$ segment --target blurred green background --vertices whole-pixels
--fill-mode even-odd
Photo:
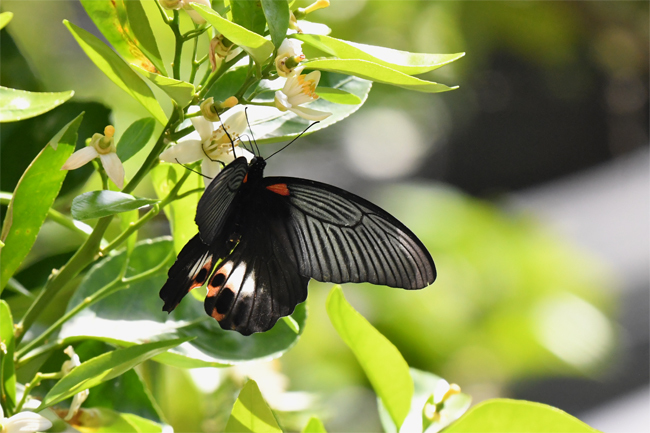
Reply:
[[[432,96],[375,84],[366,105],[352,117],[326,130],[300,140],[267,166],[267,173],[306,177],[331,183],[373,200],[398,217],[421,238],[435,259],[440,278],[429,288],[415,293],[363,284],[343,287],[350,302],[397,346],[411,366],[434,373],[458,384],[477,401],[496,396],[527,398],[552,404],[584,419],[618,397],[647,388],[648,378],[648,2],[335,1],[330,7],[308,17],[328,25],[336,38],[418,52],[442,53],[467,52],[464,58],[425,77],[460,89]],[[376,402],[361,369],[329,323],[324,306],[330,285],[311,281],[307,327],[297,345],[279,360],[221,369],[181,370],[149,362],[140,370],[175,431],[212,431],[223,427],[244,377],[254,377],[285,427],[298,430],[313,412],[320,415],[330,431],[380,431]],[[79,143],[111,122],[121,134],[131,122],[149,114],[93,66],[61,23],[65,18],[100,36],[80,4],[74,1],[3,1],[1,9],[16,14],[2,34],[1,85],[29,90],[76,90],[73,102],[37,119],[1,126],[1,189],[8,192],[47,139],[78,111],[87,110]],[[32,291],[42,286],[52,267],[61,266],[80,242],[54,224],[46,223],[17,281]],[[97,188],[100,181],[79,169],[63,191],[56,207],[65,212],[75,194]],[[173,37],[157,19],[155,5],[145,4],[167,63],[173,52]],[[139,234],[141,238],[169,234],[169,227],[162,213]],[[51,319],[63,309],[69,293],[52,302]],[[648,425],[648,415],[636,411],[631,426]],[[136,170],[145,152],[127,163],[127,177]],[[136,195],[155,196],[151,185],[143,184]],[[279,145],[267,145],[261,151],[268,155]],[[608,420],[599,418],[597,428],[606,429]]]

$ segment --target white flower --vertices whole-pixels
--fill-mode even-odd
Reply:
[[[330,116],[331,113],[319,111],[304,107],[300,107],[300,105],[316,100],[319,96],[314,92],[320,79],[320,71],[314,71],[306,75],[301,75],[303,67],[295,68],[294,74],[288,77],[283,88],[275,93],[275,106],[281,111],[291,111],[299,116],[309,120],[322,120]]]
[[[205,181],[206,187],[220,171],[222,166],[217,160],[227,165],[238,157],[243,156],[250,161],[255,155],[238,146],[238,138],[245,130],[247,125],[244,108],[240,105],[221,115],[222,125],[216,129],[214,124],[202,116],[192,117],[191,120],[196,131],[190,134],[173,146],[164,151],[160,156],[161,160],[166,162],[186,164],[202,160],[202,174],[206,176]],[[201,110],[198,106],[193,106],[187,111],[194,113]],[[231,138],[234,143],[234,151],[231,142]]]
[[[288,77],[294,70],[300,61],[305,59],[301,46],[303,42],[293,39],[286,38],[282,43],[278,50],[275,60],[275,64],[278,75],[284,77]]]
[[[124,187],[124,169],[121,161],[117,155],[113,136],[115,131],[113,126],[108,125],[104,131],[104,135],[96,133],[92,137],[90,145],[75,152],[70,156],[61,169],[62,170],[71,170],[79,168],[99,156],[103,166],[109,178],[121,189]]]
[[[64,351],[71,359],[63,363],[61,371],[64,376],[68,374],[75,368],[81,365],[80,358],[75,352],[72,346],[68,346]],[[67,415],[64,419],[67,421],[71,420],[78,411],[83,403],[87,398],[89,394],[89,390],[87,389],[78,393],[74,396]]]
[[[427,419],[430,422],[447,422],[448,415],[444,408],[444,404],[452,395],[459,394],[461,391],[460,387],[456,384],[449,384],[445,379],[440,379],[436,384],[432,397],[425,405],[423,409],[423,417]]]
[[[28,411],[20,412],[6,419],[1,405],[0,407],[0,432],[5,433],[33,433],[47,430],[52,427],[52,423],[43,416],[33,412]]]

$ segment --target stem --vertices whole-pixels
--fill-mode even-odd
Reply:
[[[180,32],[179,25],[179,14],[177,10],[174,10],[174,17],[170,25],[175,37],[175,50],[174,59],[172,64],[173,70],[173,78],[179,80],[180,80],[180,70],[182,49],[184,41],[183,37]]]
[[[195,130],[194,126],[189,126],[175,133],[171,133],[169,136],[170,141],[174,142],[183,137],[189,134]],[[192,117],[194,116],[189,116]]]
[[[27,399],[28,396],[32,389],[40,385],[42,380],[51,379],[57,379],[61,377],[61,373],[43,373],[37,372],[32,381],[25,386],[24,392],[22,397],[20,401],[16,407],[15,413],[19,413]]]
[[[179,200],[184,198],[188,196],[193,194],[198,193],[205,191],[205,188],[195,188],[195,189],[188,191],[187,191],[182,194],[176,196],[175,200]]]
[[[194,39],[192,57],[192,67],[190,76],[189,81],[189,83],[194,84],[194,80],[199,67],[201,63],[197,62],[196,58],[198,43],[198,35]]]
[[[164,24],[170,25],[171,22],[169,18],[163,8],[157,0],[156,2],[155,2],[158,8],[163,20],[166,23]]]
[[[20,349],[16,353],[16,357],[20,359],[31,350],[37,346],[62,325],[78,313],[89,306],[110,295],[131,285],[147,279],[156,274],[166,267],[173,252],[157,266],[130,278],[125,278],[121,275],[110,283],[101,288],[85,299],[53,324],[36,338]]]

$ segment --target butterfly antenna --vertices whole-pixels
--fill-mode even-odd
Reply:
[[[183,164],[179,162],[180,161],[176,158],[175,158],[177,163],[186,169],[199,175],[205,178],[212,180],[214,178],[205,175]],[[218,162],[220,162],[219,160]]]
[[[320,123],[317,121],[309,125],[296,137],[287,144],[280,149],[275,152],[264,160],[268,160],[273,156],[286,148],[298,139],[304,134],[308,131],[307,130],[318,123]]]
[[[255,145],[255,147],[257,150],[257,155],[260,155],[260,151],[257,143],[254,137],[251,126],[250,127],[249,119],[247,113],[248,106],[245,109],[245,115],[248,127],[251,133],[251,136]]]

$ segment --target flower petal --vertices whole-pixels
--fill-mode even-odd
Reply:
[[[105,170],[109,178],[118,186],[120,190],[124,187],[124,169],[121,161],[116,153],[110,152],[112,153],[104,154],[100,155],[101,160]]]
[[[75,152],[70,156],[61,169],[62,170],[72,170],[81,167],[95,158],[99,155],[93,146],[89,146],[81,149]]]
[[[3,423],[3,432],[14,433],[28,433],[41,432],[49,429],[52,427],[52,423],[43,416],[33,412],[25,411],[14,415]]]
[[[287,95],[281,90],[279,90],[275,92],[275,97],[274,102],[277,108],[281,111],[285,111],[290,108],[292,107],[292,105],[289,101]]]
[[[196,131],[199,135],[202,141],[207,141],[211,139],[212,133],[214,129],[213,123],[206,119],[202,116],[198,116],[190,118],[190,119]],[[188,114],[192,114],[196,112],[201,111],[199,106],[191,106],[188,110]]]
[[[201,171],[204,176],[204,183],[206,188],[211,182],[219,173],[221,170],[222,165],[220,163],[212,161],[206,158],[205,158],[202,163],[201,167]]]
[[[202,143],[200,140],[193,140],[184,140],[180,141],[175,145],[167,149],[159,156],[160,160],[167,162],[174,163],[188,164],[196,161],[205,158],[205,153],[203,152]]]
[[[226,127],[229,133],[233,134],[240,135],[246,131],[247,125],[245,110],[243,106],[239,105],[232,108],[222,115],[222,122]]]
[[[288,109],[293,112],[299,116],[308,120],[312,120],[319,121],[323,120],[330,116],[332,113],[320,111],[312,109],[305,107],[296,106]]]

